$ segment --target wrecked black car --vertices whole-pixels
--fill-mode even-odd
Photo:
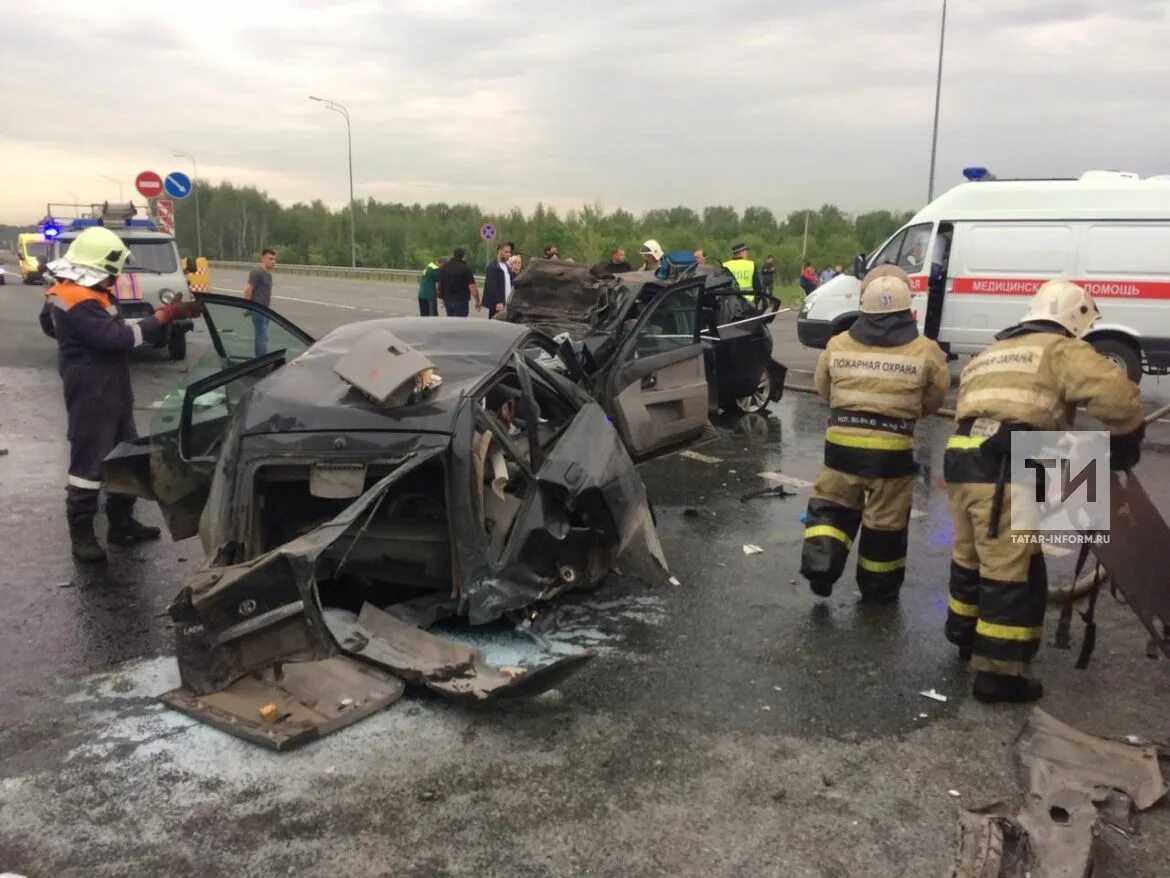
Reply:
[[[594,397],[566,375],[582,371],[571,355],[540,331],[502,321],[394,317],[345,325],[316,340],[277,314],[240,298],[198,293],[213,348],[195,368],[192,384],[163,400],[150,435],[115,448],[104,464],[106,486],[157,501],[175,540],[199,535],[207,559],[171,604],[182,686],[163,697],[168,704],[228,731],[277,748],[291,747],[361,718],[399,698],[406,680],[454,697],[479,698],[541,692],[581,665],[590,654],[552,655],[539,667],[490,667],[480,652],[424,630],[443,615],[465,616],[474,626],[505,618],[514,622],[566,591],[595,587],[630,549],[665,566],[644,487],[633,463],[698,436],[706,424],[702,350],[683,344],[667,365],[647,353],[646,339],[656,338],[653,307],[636,320],[607,371],[593,374],[604,390]],[[267,352],[257,353],[256,322],[267,323]]]
[[[774,359],[770,325],[780,305],[777,301],[759,309],[741,294],[731,273],[719,265],[704,265],[664,279],[647,270],[604,276],[584,265],[556,260],[534,259],[518,277],[505,313],[508,321],[537,327],[552,336],[569,338],[587,376],[607,372],[611,359],[619,353],[629,328],[649,309],[657,312],[639,345],[641,356],[673,356],[693,341],[703,345],[704,371],[709,387],[709,412],[736,411],[746,414],[757,413],[782,397],[787,368]]]

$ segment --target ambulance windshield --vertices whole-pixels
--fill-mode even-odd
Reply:
[[[896,234],[868,264],[870,269],[885,264],[894,264],[911,274],[924,271],[924,264],[933,227],[932,222],[909,227]]]

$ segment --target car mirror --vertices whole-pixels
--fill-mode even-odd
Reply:
[[[853,275],[859,279],[864,278],[867,253],[859,253],[855,258],[853,268]]]

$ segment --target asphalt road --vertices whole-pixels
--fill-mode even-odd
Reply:
[[[765,416],[720,423],[714,440],[641,468],[657,510],[663,546],[679,585],[654,587],[627,575],[562,612],[562,629],[601,648],[601,656],[559,690],[529,702],[467,708],[414,692],[386,711],[297,752],[274,755],[197,724],[161,706],[154,698],[178,683],[165,606],[203,559],[196,539],[114,552],[107,570],[83,572],[70,559],[63,513],[64,416],[53,345],[36,327],[40,287],[0,287],[0,449],[0,534],[5,560],[0,577],[6,619],[0,643],[0,867],[26,875],[759,876],[834,878],[943,875],[952,858],[958,811],[1020,794],[1011,748],[1030,708],[986,707],[968,697],[970,678],[942,637],[950,534],[940,463],[949,425],[942,418],[923,421],[916,450],[923,474],[916,488],[908,581],[899,605],[878,609],[858,605],[850,569],[828,602],[813,601],[797,574],[805,497],[819,465],[825,408],[816,398],[792,391]],[[1170,665],[1145,658],[1145,634],[1128,609],[1107,598],[1100,603],[1097,653],[1089,670],[1073,670],[1074,655],[1046,646],[1036,667],[1048,690],[1043,709],[1089,733],[1165,738]],[[366,315],[412,313],[412,288],[278,277],[276,305],[314,334]],[[1105,832],[1102,878],[1164,878],[1170,857],[1170,809],[1164,804],[1141,815],[1138,839]],[[148,429],[153,403],[184,378],[206,340],[196,333],[187,364],[173,364],[152,350],[134,358],[140,427]],[[1162,509],[1170,509],[1166,430],[1156,427],[1138,472]],[[740,493],[775,483],[776,472],[789,479],[798,496],[739,502]],[[1060,551],[1049,556],[1051,578],[1068,578],[1072,557]],[[218,271],[214,286],[238,291],[243,277]],[[161,524],[156,508],[141,504],[143,518]],[[918,694],[931,688],[948,696],[944,704]]]

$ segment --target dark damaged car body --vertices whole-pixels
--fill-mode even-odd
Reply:
[[[571,351],[530,327],[495,320],[395,318],[348,324],[316,340],[277,314],[236,297],[199,294],[213,350],[195,366],[191,383],[162,402],[150,435],[116,448],[104,464],[106,486],[157,501],[173,538],[200,537],[207,560],[171,603],[181,686],[162,697],[169,705],[231,733],[281,750],[312,740],[394,703],[409,681],[453,697],[475,699],[539,693],[579,668],[592,653],[554,654],[527,667],[492,667],[481,651],[425,630],[438,617],[464,614],[474,626],[498,620],[522,623],[531,611],[569,590],[596,587],[627,551],[656,561],[649,569],[667,575],[644,486],[633,463],[692,442],[707,425],[707,390],[699,331],[663,351],[654,320],[683,300],[666,292],[625,327],[607,367],[586,380]],[[268,321],[268,352],[256,357],[255,320]]]
[[[710,412],[756,414],[782,397],[787,369],[773,357],[771,324],[779,310],[779,301],[769,299],[767,305],[755,305],[742,295],[729,271],[719,264],[695,266],[663,277],[649,270],[607,275],[573,262],[533,259],[517,280],[506,314],[509,321],[535,326],[553,337],[567,337],[587,376],[606,372],[613,357],[620,354],[626,328],[640,319],[647,309],[656,311],[639,344],[644,355],[679,353],[694,340],[702,344]]]

